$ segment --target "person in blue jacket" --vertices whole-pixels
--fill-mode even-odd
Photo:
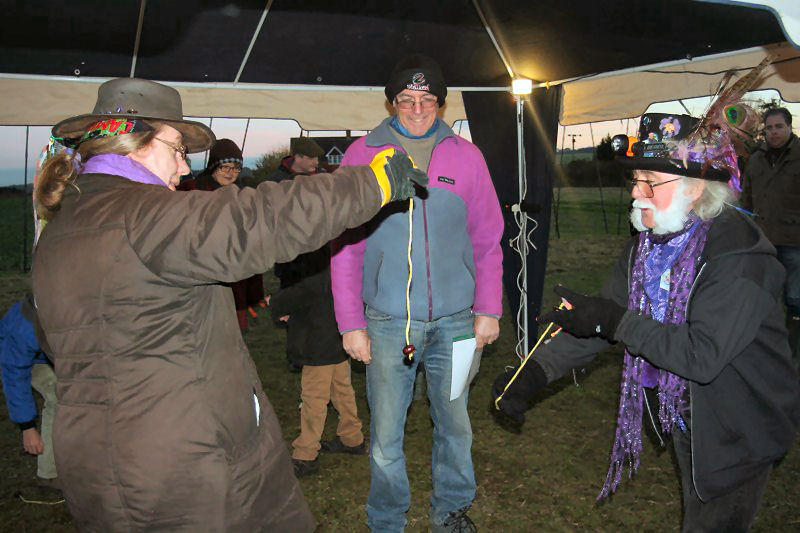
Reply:
[[[33,323],[34,308],[31,294],[14,304],[0,321],[0,366],[2,370],[3,391],[11,420],[17,424],[21,430],[24,450],[29,454],[37,456],[37,477],[41,485],[57,488],[57,475],[52,444],[52,431],[54,412],[56,402],[55,391],[56,378],[51,363],[38,344],[35,334]],[[32,389],[36,390],[45,399],[41,416],[41,432],[36,428],[37,408]]]

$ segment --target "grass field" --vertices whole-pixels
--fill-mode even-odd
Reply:
[[[497,424],[489,407],[491,382],[505,365],[515,363],[513,327],[505,317],[500,340],[486,350],[479,373],[471,390],[470,407],[474,436],[473,455],[478,486],[477,498],[470,513],[482,532],[641,531],[679,531],[681,510],[680,487],[671,459],[671,451],[646,441],[639,472],[604,504],[595,501],[607,471],[607,458],[614,432],[621,363],[620,349],[601,354],[589,367],[577,373],[578,387],[569,378],[553,384],[540,394],[520,433],[511,433]],[[627,223],[622,226],[622,236],[604,231],[597,192],[562,190],[561,238],[551,240],[546,279],[546,306],[556,282],[590,292],[600,286],[625,238]],[[320,524],[319,532],[366,532],[364,507],[369,485],[368,458],[323,455],[320,474],[301,480],[302,488]],[[24,503],[14,496],[16,492],[31,493],[36,459],[20,454],[19,431],[9,422],[5,409],[0,409],[0,532],[74,531],[65,505],[48,506]],[[283,427],[287,446],[299,432],[299,375],[287,373],[284,352],[285,334],[263,315],[245,336],[265,387]],[[414,400],[409,414],[405,445],[412,492],[412,506],[408,514],[409,532],[427,532],[430,483],[431,424],[425,400]],[[800,531],[800,447],[797,443],[773,474],[754,531]],[[7,272],[0,275],[0,309],[5,309],[26,291],[29,281],[24,274]],[[352,374],[362,419],[368,429],[369,413],[366,405],[364,374]],[[335,412],[330,410],[325,437],[335,435]],[[265,277],[268,288],[276,285],[269,272]]]

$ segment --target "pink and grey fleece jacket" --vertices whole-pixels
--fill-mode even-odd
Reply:
[[[500,206],[484,159],[479,149],[456,134],[440,120],[436,142],[428,168],[429,183],[427,199],[415,197],[413,226],[411,314],[413,320],[430,321],[471,308],[475,314],[499,317],[502,313],[502,252],[500,246],[504,225]],[[405,290],[407,278],[408,202],[394,202],[385,206],[370,222],[346,232],[332,243],[331,275],[336,317],[340,333],[366,328],[364,304],[384,313],[400,318],[406,318]],[[391,147],[401,149],[387,119],[367,136],[357,140],[346,151],[341,165],[368,164],[379,151]]]

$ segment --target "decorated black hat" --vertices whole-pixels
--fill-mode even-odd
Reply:
[[[694,143],[691,148],[687,143],[690,136],[700,121],[688,115],[680,114],[646,113],[641,119],[637,138],[631,138],[625,135],[617,135],[612,138],[611,145],[617,159],[623,166],[632,169],[655,171],[717,181],[728,181],[731,176],[727,169],[716,168],[705,161],[716,149],[703,143]]]
[[[407,89],[412,90],[425,91],[437,96],[439,105],[443,106],[447,95],[447,89],[441,69],[438,63],[430,57],[420,54],[415,54],[402,58],[395,66],[384,90],[387,98],[391,103],[399,93]]]
[[[764,70],[772,60],[768,57],[734,82],[735,71],[726,73],[704,115],[699,120],[687,115],[675,115],[648,113],[642,116],[638,139],[631,139],[624,135],[612,137],[612,148],[622,164],[630,169],[650,170],[709,180],[727,182],[733,189],[740,190],[740,170],[738,164],[738,155],[745,155],[754,139],[760,116],[752,107],[742,101],[742,97],[761,80]]]

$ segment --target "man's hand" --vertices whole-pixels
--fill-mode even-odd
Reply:
[[[554,288],[555,293],[571,304],[571,310],[565,309],[556,309],[537,318],[538,324],[545,324],[552,322],[560,326],[569,333],[577,337],[592,337],[599,336],[612,341],[616,329],[626,310],[626,309],[607,298],[586,296],[578,293],[559,285]]]
[[[367,332],[364,328],[347,332],[342,335],[344,349],[350,357],[365,364],[369,364],[371,360],[370,350],[371,342]]]
[[[488,344],[492,344],[499,336],[499,319],[489,316],[477,315],[474,319],[474,328],[476,340],[476,349],[479,350]]]
[[[290,315],[284,315],[278,318],[279,321],[282,322],[288,323]]]
[[[22,431],[23,443],[23,447],[26,452],[32,455],[41,455],[44,451],[44,443],[39,433],[36,428],[29,428]]]

